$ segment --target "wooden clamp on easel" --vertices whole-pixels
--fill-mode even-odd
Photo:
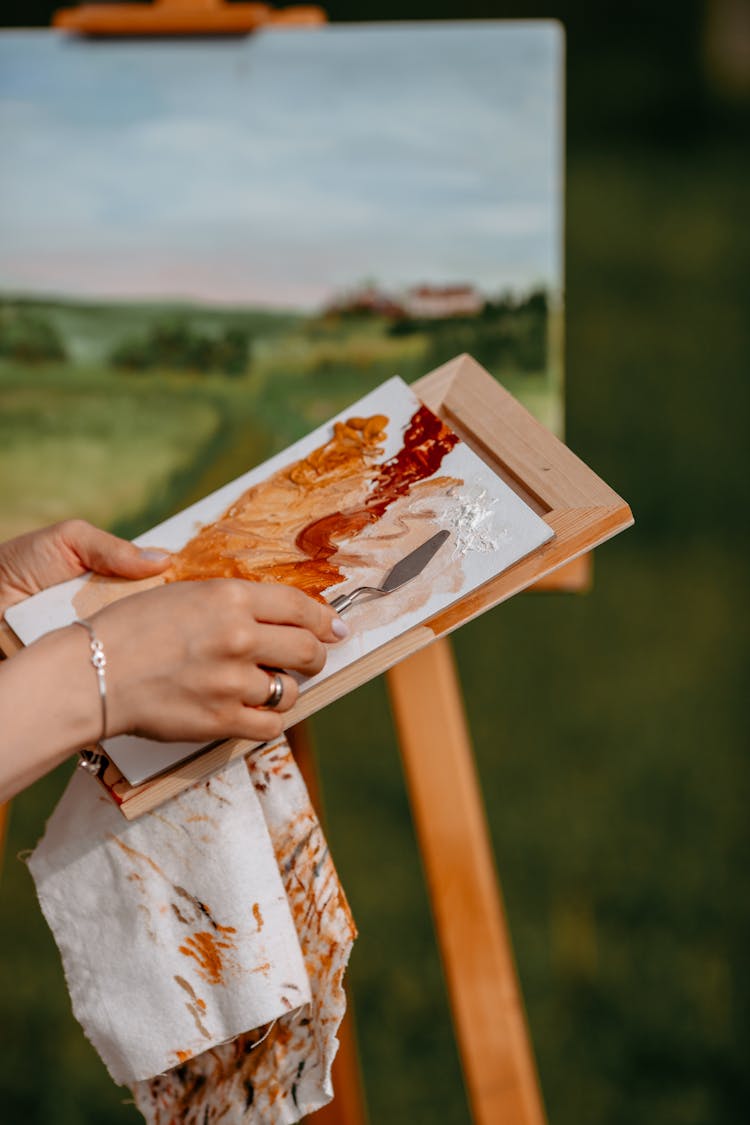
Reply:
[[[588,551],[633,523],[626,503],[533,417],[469,356],[461,356],[421,379],[412,389],[555,530],[555,539],[449,609],[360,661],[357,674],[333,695],[306,693],[290,714],[290,740],[317,804],[314,764],[305,719],[332,698],[385,671],[413,814],[423,860],[473,1120],[479,1125],[543,1125],[545,1116],[457,677],[447,633],[526,587],[578,591],[589,585]],[[267,4],[225,4],[218,0],[160,0],[152,5],[89,5],[56,13],[54,26],[92,36],[241,34],[267,26],[309,26],[326,22],[322,8],[306,7],[275,11]],[[334,1067],[335,1101],[314,1116],[323,1125],[364,1125],[366,1114],[359,1079],[352,1019],[348,1017],[339,1033],[342,1045]],[[248,748],[237,741],[207,752],[175,774],[125,794],[126,815],[137,815]],[[9,628],[2,627],[0,643],[8,653],[15,647]]]
[[[200,36],[245,34],[266,26],[317,26],[327,21],[325,10],[315,5],[301,5],[278,10],[263,2],[227,3],[222,0],[157,0],[150,4],[88,4],[58,10],[53,17],[53,27],[90,36],[174,36],[179,35]]]

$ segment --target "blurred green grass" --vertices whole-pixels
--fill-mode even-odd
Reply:
[[[222,420],[214,396],[172,393],[152,385],[139,395],[112,379],[103,388],[101,373],[77,372],[73,379],[66,369],[35,370],[31,379],[27,369],[8,363],[0,363],[0,535],[3,539],[75,514],[101,525],[110,523],[112,510],[137,519],[155,496],[161,499],[174,474],[194,465],[197,449],[212,448]]]

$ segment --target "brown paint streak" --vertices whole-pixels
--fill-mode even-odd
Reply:
[[[262,931],[264,924],[264,920],[260,908],[259,903],[253,903],[252,913],[256,923],[258,933]]]
[[[179,975],[175,975],[173,978],[178,985],[185,991],[186,991],[192,1000],[198,1003],[205,1008],[204,1002],[200,1000],[190,984],[186,979]]]
[[[172,885],[175,893],[191,904],[198,915],[206,918],[215,930],[219,931],[223,928],[216,922],[207,906],[195,896],[179,885]]]
[[[199,1010],[198,1006],[195,1004],[187,1002],[185,1006],[190,1015],[192,1016],[198,1031],[202,1035],[207,1039],[211,1038],[210,1034],[203,1024],[200,1017],[202,1009]]]
[[[177,896],[192,906],[198,918],[205,918],[218,934],[235,933],[235,929],[231,927],[225,927],[217,923],[208,907],[199,899],[180,885],[172,884],[167,876],[162,870],[149,856],[126,844],[113,834],[109,834],[109,838],[126,854],[130,857],[146,864],[162,879],[166,882]],[[169,903],[170,907],[181,924],[190,925],[190,921],[175,903]],[[142,876],[135,872],[131,872],[127,878],[134,880],[138,885],[142,885],[143,881]]]

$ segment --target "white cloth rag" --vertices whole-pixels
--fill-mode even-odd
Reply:
[[[332,1095],[330,1071],[345,1003],[341,980],[356,931],[302,778],[284,738],[227,768],[136,821],[128,822],[95,780],[77,769],[29,862],[42,909],[60,949],[74,1012],[117,1083],[133,1086],[137,1102],[149,1122],[211,1120],[220,1100],[224,1122],[290,1123],[326,1103]],[[222,1052],[231,1058],[242,1048],[241,1084],[215,1069]]]

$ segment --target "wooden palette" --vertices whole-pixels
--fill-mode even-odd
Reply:
[[[549,524],[556,536],[546,544],[434,617],[385,644],[307,691],[285,716],[285,727],[294,725],[468,621],[524,589],[536,585],[550,585],[550,575],[565,566],[570,580],[553,585],[573,589],[585,581],[585,572],[572,561],[634,523],[630,508],[616,493],[539,422],[470,356],[463,354],[411,385],[415,394],[457,433],[498,476]],[[99,777],[129,820],[153,808],[260,744],[233,738],[209,749],[135,788],[129,785],[110,762]],[[8,656],[22,645],[5,621],[0,632],[0,646]]]

